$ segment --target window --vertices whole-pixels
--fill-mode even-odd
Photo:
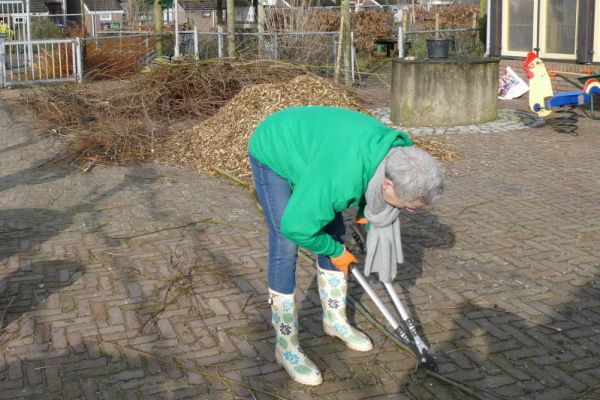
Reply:
[[[513,51],[530,51],[533,47],[534,0],[512,0],[509,2],[508,15],[508,50]]]
[[[540,47],[541,55],[553,58],[575,58],[576,46],[578,0],[548,0],[542,2],[541,15],[543,28],[540,33]]]
[[[112,15],[110,14],[101,14],[100,17],[100,21],[111,21],[112,19]]]
[[[579,4],[579,0],[503,0],[502,7],[502,55],[515,56],[526,56],[527,52],[538,49],[541,57],[553,59],[576,59],[577,23],[577,16]]]

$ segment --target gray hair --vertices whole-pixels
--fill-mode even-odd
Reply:
[[[431,204],[437,201],[441,196],[444,190],[444,178],[442,170],[438,162],[427,152],[414,147],[397,147],[390,150],[386,159],[385,170],[385,176],[394,183],[395,192],[398,197],[407,201],[413,201],[422,197],[427,204]]]

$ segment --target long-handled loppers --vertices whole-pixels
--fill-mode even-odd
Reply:
[[[396,318],[392,314],[385,305],[359,269],[355,267],[351,269],[351,273],[369,296],[392,327],[395,334],[415,353],[421,364],[432,371],[437,372],[438,370],[435,360],[429,349],[418,333],[414,323],[407,310],[402,303],[392,284],[383,282],[383,284],[391,298],[407,329],[404,329]],[[357,225],[352,225],[353,237],[363,255],[366,253],[366,244],[365,235]]]

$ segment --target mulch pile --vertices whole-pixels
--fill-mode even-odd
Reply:
[[[310,75],[304,75],[296,77],[285,83],[271,83],[246,86],[228,103],[222,107],[216,114],[193,127],[183,131],[166,141],[156,156],[160,162],[172,164],[185,164],[193,166],[196,170],[211,173],[223,171],[245,181],[250,181],[250,168],[247,155],[247,146],[249,138],[257,125],[266,117],[272,113],[292,106],[317,105],[343,107],[367,113],[369,112],[356,101],[348,91],[328,80]],[[447,144],[432,140],[415,139],[415,145],[427,151],[444,163],[459,158],[459,154],[451,149]]]

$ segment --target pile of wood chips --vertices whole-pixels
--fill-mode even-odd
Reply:
[[[428,139],[416,138],[412,137],[414,146],[426,151],[438,160],[443,163],[448,163],[458,160],[463,157],[459,152],[455,150],[455,147],[443,142],[436,140],[432,139]]]
[[[274,112],[293,106],[317,105],[342,107],[368,113],[346,90],[328,80],[310,75],[300,75],[287,82],[250,85],[245,87],[228,103],[215,114],[198,125],[183,131],[167,141],[157,155],[158,161],[170,164],[187,164],[202,172],[214,173],[218,169],[245,181],[249,181],[251,175],[247,152],[248,141],[256,126],[266,117]],[[423,148],[442,161],[451,161],[457,157],[457,153],[451,151],[444,143],[425,140],[416,140],[415,145]]]

